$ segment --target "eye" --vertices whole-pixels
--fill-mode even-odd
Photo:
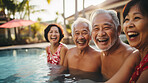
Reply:
[[[87,32],[83,32],[84,35],[85,33],[85,35],[89,33]]]
[[[79,35],[79,33],[77,32],[75,32],[75,35]]]
[[[98,31],[100,29],[98,28],[93,28],[94,31]]]
[[[106,30],[110,29],[111,27],[111,25],[105,25],[103,28]]]
[[[126,17],[123,22],[123,23],[129,21],[128,17],[127,19]]]
[[[58,33],[58,31],[55,31],[55,33]]]
[[[49,33],[52,33],[54,31],[49,31]]]
[[[105,31],[106,30],[110,29],[110,27],[104,27]]]
[[[142,19],[140,17],[136,17],[133,19]]]

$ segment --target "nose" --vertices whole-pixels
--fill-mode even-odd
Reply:
[[[105,31],[101,30],[99,31],[98,31],[97,35],[100,37],[105,36],[106,32],[105,34]]]
[[[134,27],[134,24],[132,20],[131,20],[127,23],[127,27],[130,28]]]
[[[54,33],[53,31],[52,35],[56,35],[55,31]]]
[[[78,39],[83,39],[84,37],[81,33],[78,37]]]

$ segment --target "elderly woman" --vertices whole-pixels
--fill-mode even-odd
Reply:
[[[148,78],[147,80],[148,74],[148,5],[147,0],[131,0],[125,7],[123,13],[124,19],[124,27],[123,29],[126,35],[128,41],[131,46],[137,48],[139,51],[140,55],[138,56],[133,56],[135,55],[128,57],[128,58],[124,64],[115,76],[108,81],[107,83],[127,83],[129,80],[129,83],[148,83]]]
[[[46,51],[48,55],[47,58],[47,62],[52,64],[59,65],[63,65],[64,61],[64,58],[68,49],[67,48],[66,46],[65,46],[61,43],[60,42],[64,36],[62,26],[61,26],[57,24],[50,24],[44,31],[44,36],[47,41],[50,42],[50,45],[46,47]]]

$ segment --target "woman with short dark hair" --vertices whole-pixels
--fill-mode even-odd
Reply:
[[[64,36],[63,30],[61,25],[55,24],[52,24],[48,25],[48,26],[44,31],[44,36],[47,42],[50,42],[50,45],[46,47],[46,51],[48,55],[47,58],[47,62],[55,65],[63,65],[64,61],[64,58],[68,49],[67,48],[62,42],[61,44],[61,41]]]

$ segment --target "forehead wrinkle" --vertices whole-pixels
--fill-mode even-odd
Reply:
[[[73,30],[76,32],[81,31],[90,31],[88,29],[84,28],[82,29],[77,29]]]
[[[114,24],[110,23],[105,23],[102,25],[107,25],[112,26]]]

